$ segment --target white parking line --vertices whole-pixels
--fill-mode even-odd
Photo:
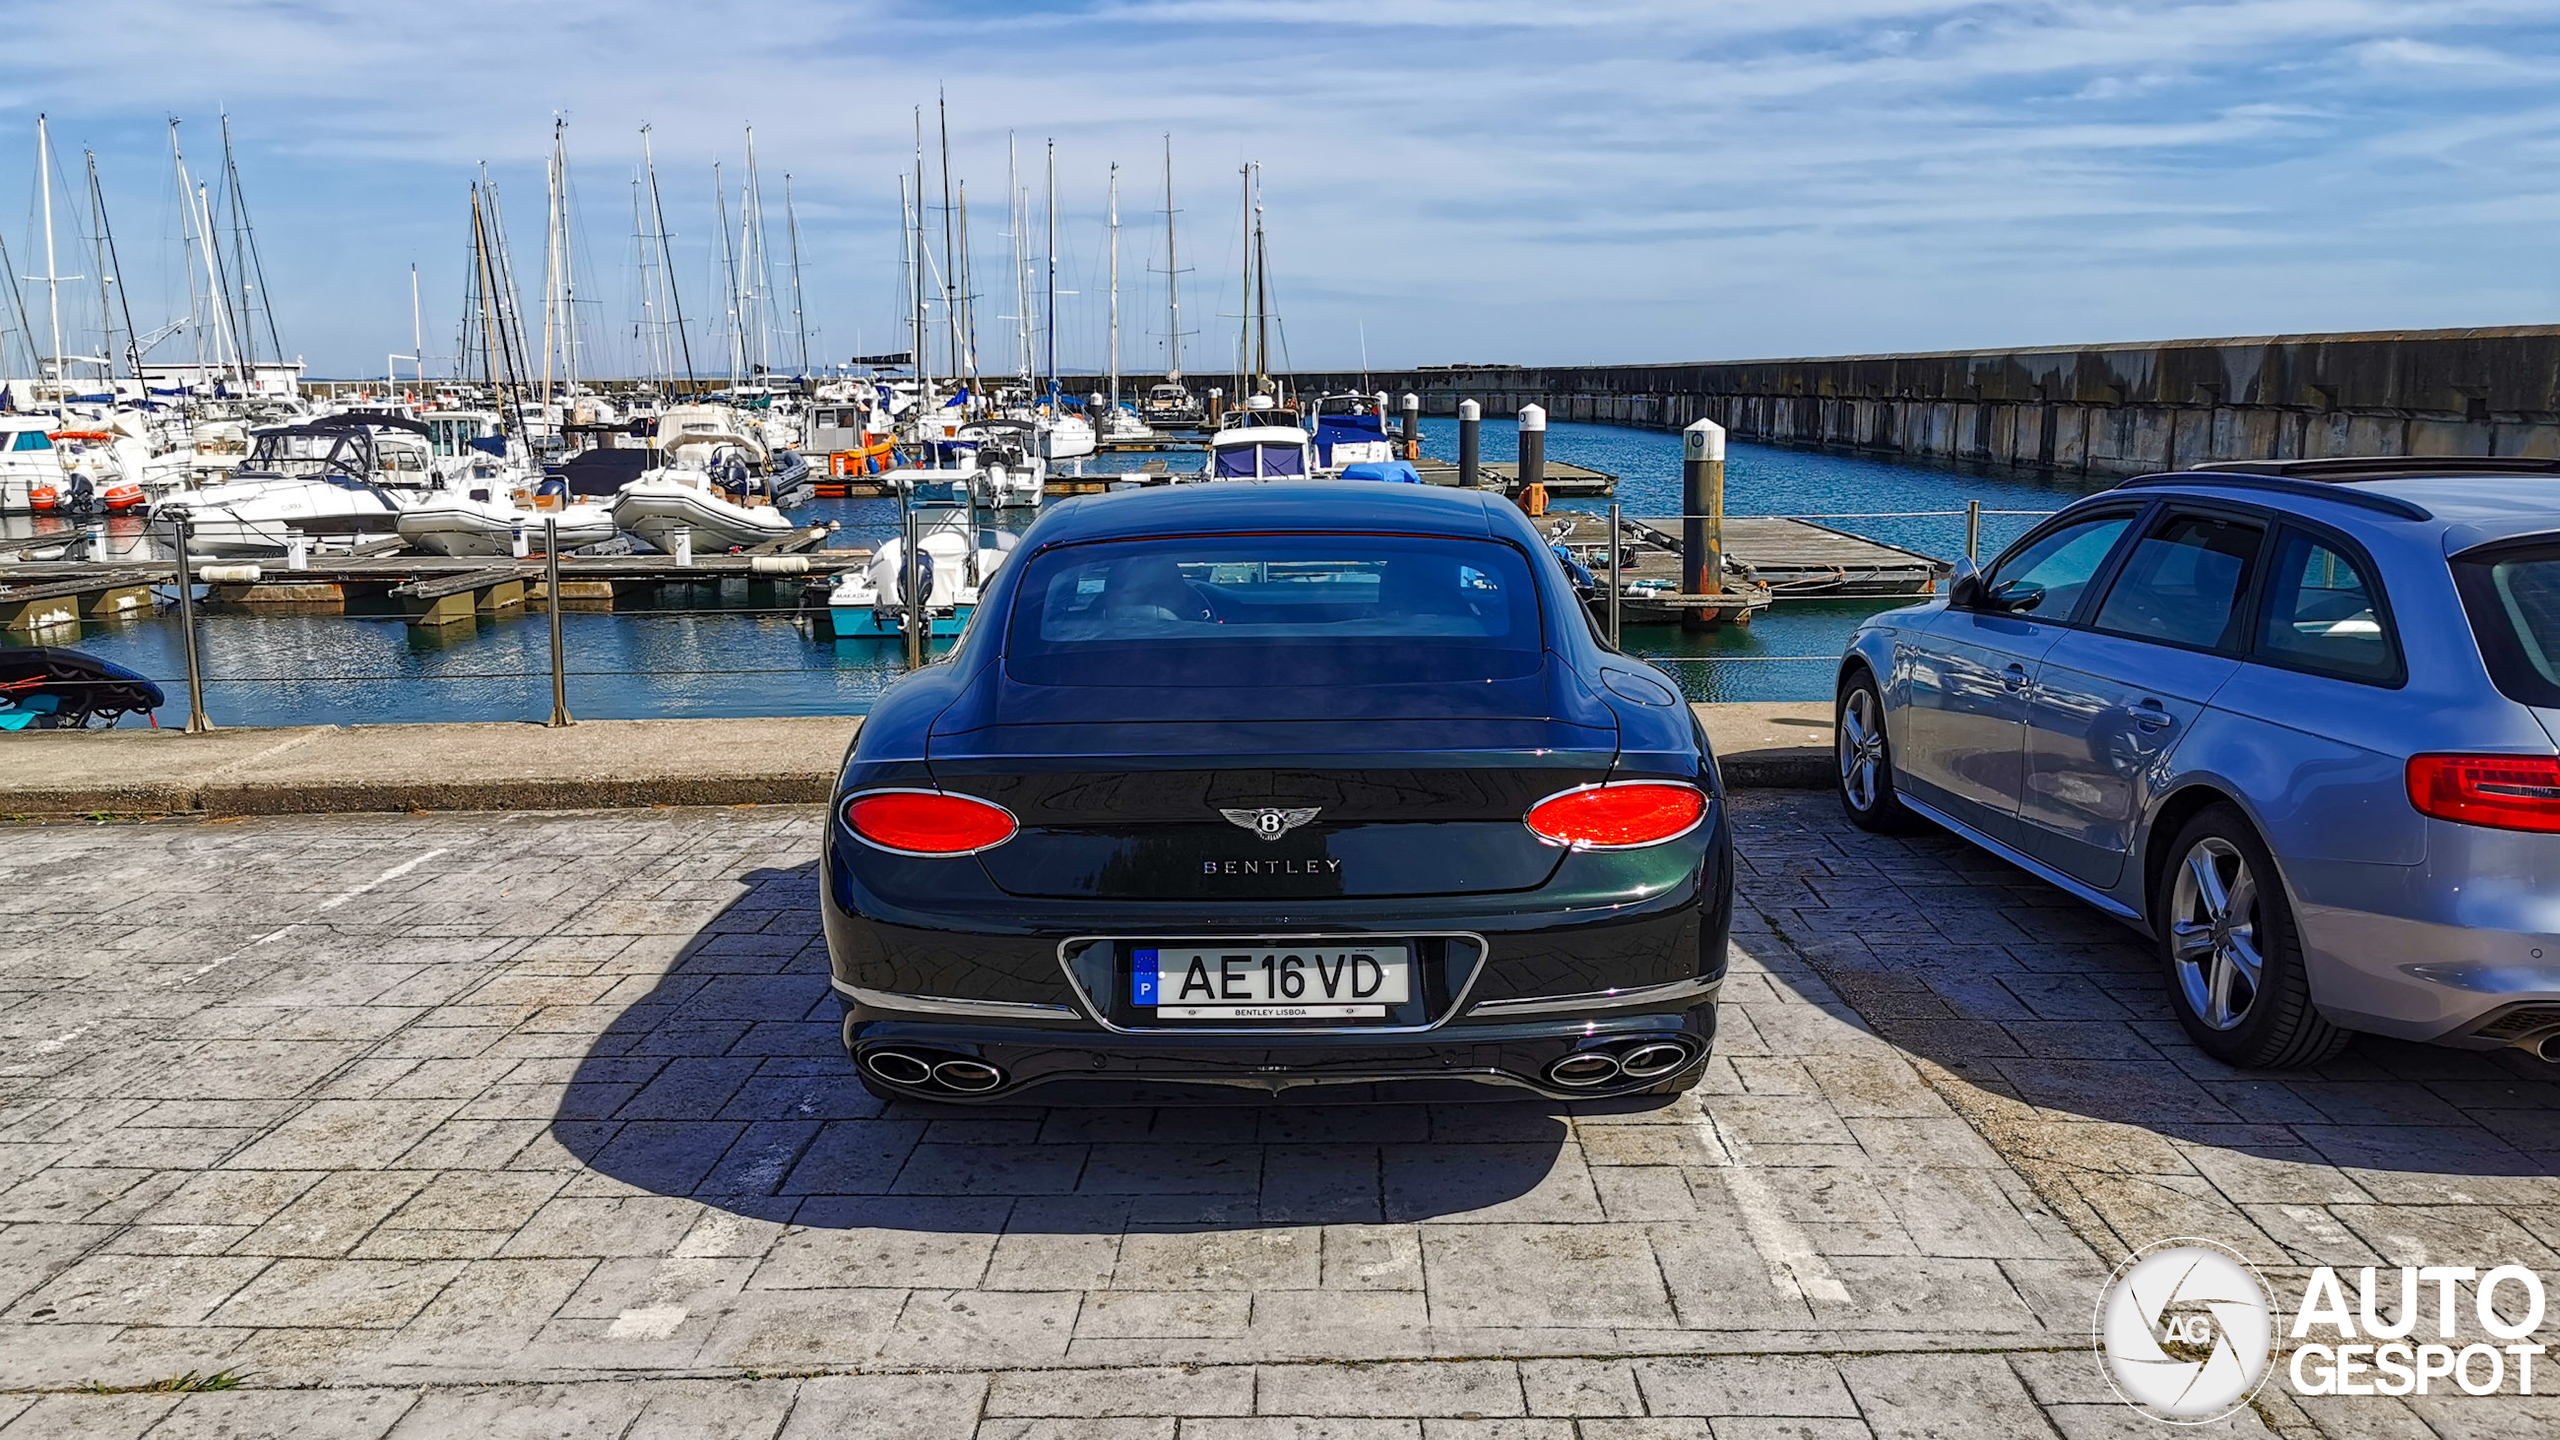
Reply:
[[[324,913],[410,872],[447,851],[447,847],[437,847],[390,868],[371,880],[336,895],[318,907]],[[256,949],[283,937],[306,922],[292,922],[258,937],[239,949],[182,974],[163,981],[158,988],[168,988],[191,982]]]
[[[1850,1295],[1805,1232],[1785,1216],[1765,1179],[1748,1162],[1748,1149],[1738,1137],[1727,1137],[1716,1128],[1711,1117],[1703,1113],[1693,1122],[1711,1157],[1717,1157],[1719,1169],[1755,1249],[1759,1252],[1774,1284],[1801,1297],[1839,1304],[1849,1303]]]

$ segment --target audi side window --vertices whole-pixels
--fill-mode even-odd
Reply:
[[[1996,598],[2006,594],[2024,597],[2032,590],[2043,592],[2032,603],[2008,605],[2011,610],[2054,622],[2069,620],[2085,590],[2134,518],[2131,512],[2102,516],[2055,530],[2032,541],[2016,553],[1998,562],[1986,580],[1984,594]]]
[[[2278,663],[2350,680],[2393,684],[2401,675],[2397,646],[2364,568],[2346,554],[2308,534],[2288,529],[2278,538],[2269,572],[2268,601],[2255,645],[2259,656]]]
[[[2238,601],[2247,591],[2264,530],[2260,525],[2207,515],[2172,514],[2157,524],[2140,540],[2109,589],[2093,622],[2096,629],[2130,637],[2204,649],[2223,648],[2231,641]]]

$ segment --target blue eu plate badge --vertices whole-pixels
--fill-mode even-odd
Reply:
[[[1151,1007],[1158,1004],[1159,975],[1157,966],[1158,950],[1151,948],[1134,949],[1132,956],[1132,1001],[1134,1005]]]

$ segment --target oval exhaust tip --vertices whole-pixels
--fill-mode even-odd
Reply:
[[[1630,1078],[1649,1079],[1673,1074],[1691,1062],[1692,1052],[1688,1046],[1675,1042],[1661,1041],[1640,1045],[1627,1051],[1620,1060],[1622,1072]]]
[[[998,1068],[976,1060],[956,1059],[942,1062],[934,1066],[931,1073],[934,1079],[950,1089],[971,1093],[989,1091],[1001,1085],[1004,1079],[1003,1072]]]
[[[1617,1058],[1605,1052],[1586,1051],[1568,1055],[1548,1067],[1547,1076],[1555,1084],[1571,1088],[1588,1088],[1606,1083],[1620,1074],[1620,1063]]]
[[[2547,1062],[2560,1063],[2560,1031],[2553,1031],[2543,1036],[2534,1044],[2533,1051],[2538,1057]]]
[[[872,1051],[864,1057],[863,1064],[873,1075],[883,1080],[902,1085],[921,1085],[929,1082],[933,1075],[933,1067],[922,1059],[905,1053],[891,1050]]]

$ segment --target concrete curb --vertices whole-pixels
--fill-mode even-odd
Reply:
[[[585,722],[561,731],[529,724],[437,724],[223,730],[195,737],[175,731],[42,732],[0,739],[0,818],[150,815],[232,816],[458,810],[501,811],[824,803],[859,724],[858,717],[825,716],[735,720],[689,719]],[[1738,788],[1818,788],[1829,784],[1830,707],[1818,704],[1699,704],[1727,785]]]

